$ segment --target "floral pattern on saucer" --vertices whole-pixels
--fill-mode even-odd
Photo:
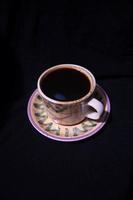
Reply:
[[[65,126],[57,124],[48,116],[46,111],[45,109],[45,105],[41,96],[39,95],[38,90],[35,90],[30,99],[28,105],[28,115],[31,122],[34,127],[42,134],[52,139],[58,140],[61,141],[75,141],[83,139],[88,137],[94,134],[102,128],[106,121],[108,117],[110,110],[110,104],[109,99],[107,95],[101,87],[97,85],[94,96],[104,104],[104,112],[101,117],[99,121],[92,120],[87,118],[78,124],[70,126]]]

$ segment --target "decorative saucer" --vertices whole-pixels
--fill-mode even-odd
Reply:
[[[78,124],[70,126],[65,126],[57,124],[48,116],[46,111],[45,110],[45,105],[43,101],[41,96],[39,95],[38,90],[35,90],[31,96],[28,103],[28,108],[27,108],[29,120],[36,130],[40,132],[43,135],[47,137],[55,140],[69,142],[81,140],[89,137],[97,133],[105,124],[108,118],[110,111],[110,102],[108,97],[105,91],[98,85],[97,84],[94,96],[103,103],[104,107],[104,111],[100,119],[100,120],[97,121],[86,118],[81,122]]]

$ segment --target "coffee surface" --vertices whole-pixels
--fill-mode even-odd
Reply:
[[[62,68],[64,69],[59,69],[52,72],[45,77],[44,78],[41,82],[41,89],[44,94],[49,97],[55,100],[64,101],[71,101],[79,99],[86,95],[89,92],[90,88],[90,82],[86,75],[85,75],[77,70],[71,69],[66,69]]]

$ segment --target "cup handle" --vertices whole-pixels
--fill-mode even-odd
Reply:
[[[98,100],[94,98],[92,99],[86,104],[90,107],[92,107],[92,109],[88,109],[88,113],[87,113],[86,117],[91,119],[98,120],[103,112],[104,107],[102,103]]]

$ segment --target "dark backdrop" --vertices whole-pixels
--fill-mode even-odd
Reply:
[[[0,57],[0,87],[1,91],[0,102],[0,192],[0,200],[17,199],[70,199],[74,198],[87,199],[126,200],[133,199],[132,191],[133,189],[133,119],[132,115],[133,91],[133,33],[132,29],[133,23],[133,3],[123,2],[110,3],[109,1],[89,1],[86,3],[83,1],[44,1],[44,3],[32,1],[10,1],[6,0],[0,2],[0,48],[1,52]],[[43,71],[51,66],[63,63],[71,63],[81,65],[91,70],[96,77],[97,81],[106,91],[110,98],[112,111],[107,124],[97,135],[80,142],[70,143],[57,142],[42,136],[31,126],[26,113],[28,99],[36,87],[37,78]]]

